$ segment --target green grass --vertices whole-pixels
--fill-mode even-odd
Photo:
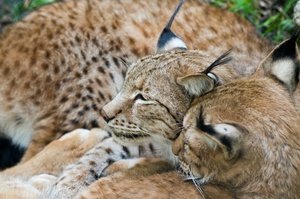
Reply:
[[[44,5],[60,1],[61,0],[30,0],[28,6],[26,6],[25,7],[24,2],[20,2],[14,5],[12,12],[12,16],[15,22],[21,19],[24,15],[25,14],[29,11],[33,10],[43,5]]]
[[[271,9],[271,15],[264,19],[261,16],[263,11],[259,8],[258,1],[250,0],[216,0],[211,3],[214,5],[226,9],[228,9],[238,14],[247,19],[255,25],[263,37],[268,37],[275,45],[282,41],[288,37],[294,32],[296,28],[293,22],[293,9],[298,0],[294,0],[282,1],[286,3],[281,4],[277,3],[279,1],[272,1],[275,2]]]

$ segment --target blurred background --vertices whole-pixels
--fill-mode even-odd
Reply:
[[[253,23],[258,29],[262,36],[267,37],[272,43],[277,44],[292,34],[296,28],[293,22],[293,9],[298,0],[201,0],[207,2],[215,6],[219,7],[223,9],[227,9],[239,14]],[[6,27],[19,20],[31,11],[41,6],[52,3],[64,0],[0,0],[0,32]]]

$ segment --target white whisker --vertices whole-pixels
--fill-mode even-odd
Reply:
[[[193,176],[192,172],[190,172],[191,178],[197,189],[200,193],[204,199],[205,199],[205,196],[200,184],[198,180]]]

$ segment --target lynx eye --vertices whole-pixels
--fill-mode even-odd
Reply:
[[[207,73],[207,77],[208,76],[213,80],[215,85],[218,83],[218,79],[216,75],[212,73]]]
[[[141,100],[146,101],[146,100],[142,94],[140,93],[136,95],[135,100]]]

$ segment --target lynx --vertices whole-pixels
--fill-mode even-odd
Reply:
[[[50,142],[77,128],[106,128],[106,124],[100,112],[101,108],[115,97],[122,86],[127,69],[130,63],[134,63],[128,73],[127,81],[139,75],[138,80],[142,83],[144,78],[156,85],[145,84],[144,89],[151,94],[153,100],[161,101],[162,107],[157,107],[157,113],[162,113],[173,121],[180,122],[186,110],[190,100],[174,82],[169,76],[188,75],[202,71],[220,55],[231,48],[236,60],[232,62],[233,70],[229,67],[213,71],[219,76],[219,84],[229,81],[238,77],[253,73],[255,69],[250,62],[255,66],[267,53],[270,46],[262,39],[257,34],[254,27],[247,21],[230,12],[216,8],[206,4],[191,0],[186,1],[184,5],[184,12],[179,13],[173,28],[187,42],[183,44],[197,51],[167,51],[177,47],[164,45],[164,38],[158,46],[158,54],[155,54],[155,42],[172,14],[173,1],[169,0],[161,1],[135,1],[131,0],[114,2],[107,0],[100,1],[94,0],[71,0],[45,6],[31,13],[21,21],[6,29],[0,36],[0,98],[0,129],[2,142],[0,155],[2,168],[11,166],[18,162],[25,149],[24,162],[41,150]],[[110,118],[122,107],[129,111],[132,98],[128,104],[120,103],[117,110],[112,107],[116,100],[111,104],[105,107],[105,112]],[[158,77],[151,68],[155,65],[174,68],[165,75],[165,71]],[[155,124],[145,124],[152,127],[146,127],[142,123],[140,127],[156,132],[160,130],[167,131],[168,127]],[[139,74],[133,75],[133,71],[139,70],[146,65],[150,68]],[[137,89],[125,96],[128,98],[137,96]],[[171,124],[171,130],[177,131],[176,125]],[[129,82],[124,84],[124,89],[130,86]],[[145,99],[149,97],[143,93]],[[157,93],[151,93],[156,89]]]
[[[170,146],[180,130],[183,117],[187,110],[192,99],[191,95],[185,91],[183,84],[187,78],[201,76],[210,76],[212,80],[217,86],[254,73],[256,67],[266,54],[271,51],[271,46],[262,39],[256,36],[253,37],[253,29],[244,23],[234,24],[230,22],[233,18],[229,17],[219,16],[220,12],[218,10],[209,22],[209,35],[203,43],[209,43],[209,48],[203,48],[202,44],[199,45],[197,50],[188,50],[189,43],[185,43],[183,39],[174,34],[170,29],[175,13],[163,31],[158,41],[157,50],[156,54],[144,57],[133,63],[129,68],[123,85],[120,91],[116,97],[102,108],[102,115],[107,122],[110,130],[117,141],[124,145],[138,145],[150,142],[159,143],[164,146],[165,158],[172,162],[176,162],[176,158],[172,155]],[[227,61],[222,59],[227,53],[220,55],[230,49],[234,60],[227,64]],[[208,14],[207,10],[202,10],[203,8],[207,9],[204,4],[200,7],[192,7],[199,13]],[[225,19],[223,24],[227,24],[226,30],[219,28],[220,22],[224,18]],[[199,89],[195,91],[204,94],[201,90],[203,85],[199,85]],[[226,66],[215,68],[215,65],[225,65]],[[167,37],[168,41],[162,41]],[[204,35],[199,34],[202,39]],[[204,21],[199,22],[203,25]],[[218,17],[218,21],[214,20]]]
[[[162,159],[144,158],[114,161],[114,157],[121,156],[124,151],[105,131],[95,131],[84,137],[95,136],[102,140],[74,164],[68,166],[58,178],[51,179],[44,175],[34,177],[40,180],[44,179],[47,183],[46,188],[41,181],[37,185],[44,188],[37,191],[36,196],[42,198],[167,198],[293,198],[299,197],[300,174],[298,170],[300,163],[299,142],[300,117],[293,96],[299,81],[299,60],[296,42],[300,28],[294,36],[276,47],[260,64],[257,71],[252,76],[239,79],[224,85],[216,86],[209,75],[189,76],[180,80],[185,91],[195,98],[184,117],[182,131],[174,141],[172,149],[174,154],[178,155],[181,169],[187,175],[186,180],[174,170],[170,164]],[[65,148],[66,142],[71,144],[83,134],[73,132],[52,143],[36,156],[51,158],[55,155],[51,151],[67,152],[58,148]],[[44,158],[34,164],[28,165],[34,168],[44,164],[48,160]],[[14,193],[7,184],[6,193]],[[107,162],[103,162],[107,155],[108,150],[110,155]],[[128,148],[126,156],[130,153],[137,153]],[[28,193],[25,183],[21,189]],[[94,146],[94,143],[83,141]],[[200,93],[198,86],[202,84]]]
[[[191,182],[186,182],[173,169],[171,164],[160,159],[149,159],[123,160],[112,163],[117,159],[135,156],[140,157],[140,151],[136,152],[137,147],[122,147],[113,140],[107,132],[101,131],[102,136],[95,141],[99,142],[95,147],[95,142],[86,142],[92,144],[85,147],[85,150],[77,152],[76,147],[80,143],[85,143],[81,133],[74,132],[53,142],[41,152],[28,161],[4,172],[10,173],[9,178],[16,172],[17,175],[28,168],[32,168],[31,176],[27,176],[23,185],[24,187],[29,180],[30,187],[34,186],[36,196],[55,198],[61,196],[82,198],[101,197],[111,197],[116,196],[125,198],[139,197],[152,198],[163,197],[190,198],[203,197],[201,193],[207,198],[232,198],[234,193],[225,186],[211,184],[201,185],[200,194]],[[213,49],[199,50],[195,51],[185,50],[187,45],[169,30],[172,18],[164,31],[172,39],[176,39],[178,46],[172,44],[169,50],[169,40],[158,43],[157,54],[143,58],[131,65],[126,75],[135,78],[133,71],[139,64],[153,61],[158,66],[157,59],[170,69],[169,76],[175,75],[174,81],[168,81],[165,71],[159,68],[166,82],[154,77],[160,73],[152,73],[154,69],[146,67],[142,77],[135,82],[141,84],[131,84],[132,88],[136,86],[149,86],[145,83],[148,77],[153,83],[157,82],[156,90],[162,87],[174,89],[174,94],[164,96],[168,98],[179,100],[181,95],[185,99],[182,113],[178,112],[179,117],[183,120],[183,115],[187,110],[194,95],[209,95],[213,87],[232,81],[236,78],[252,74],[262,55],[271,47],[254,35],[248,35],[250,40],[245,41],[258,41],[245,45],[241,40],[234,40],[231,44],[224,40],[226,46],[214,49],[219,54],[214,54]],[[77,155],[64,158],[56,160],[63,162],[58,168],[52,167],[46,168],[48,161],[55,158],[57,153],[51,153],[57,151],[63,154],[75,148]],[[174,151],[177,155],[176,146],[182,137],[184,132],[178,137],[179,129],[170,133],[171,141],[175,140]],[[232,53],[236,59],[227,64],[226,54],[219,56],[224,52],[233,47],[236,46]],[[182,68],[176,72],[176,68],[182,67],[181,62],[173,58],[182,55],[184,64],[190,63],[191,70],[186,71]],[[136,101],[143,101],[147,100],[145,93],[132,93]],[[59,177],[45,175],[33,176],[42,173],[49,173],[48,168],[55,176],[62,168],[66,168]],[[107,106],[102,112],[106,120],[111,119]],[[198,12],[203,9],[216,9],[203,4],[190,1],[202,7]],[[173,110],[166,107],[160,111],[168,115]],[[245,22],[245,29],[254,30],[251,25]],[[200,88],[189,90],[194,87],[195,82],[200,84]],[[244,38],[245,34],[233,34],[238,38]],[[65,149],[65,143],[72,143],[69,149]],[[239,21],[243,20],[229,13],[228,14]],[[251,46],[256,48],[260,46],[256,51],[251,52]],[[80,154],[91,148],[82,158]],[[290,93],[294,90],[293,86],[288,86]],[[232,28],[239,27],[239,24],[231,24]],[[123,89],[131,85],[125,82]],[[215,34],[216,40],[223,36]],[[151,186],[155,191],[151,189],[145,189],[146,186]],[[144,92],[148,92],[150,87],[146,87]],[[266,70],[267,75],[274,74]],[[180,125],[181,121],[177,120],[176,124]],[[228,12],[216,10],[224,14]],[[214,69],[213,68],[222,64],[224,65]],[[70,162],[74,164],[65,167]],[[175,60],[176,65],[170,64]],[[173,99],[168,102],[176,103]],[[236,53],[240,51],[247,54]],[[232,65],[235,70],[230,70]],[[188,53],[192,53],[189,59]],[[265,63],[266,69],[270,69]],[[133,103],[128,102],[129,107]],[[45,180],[47,185],[43,186]],[[211,73],[212,68],[215,74]],[[230,22],[231,17],[227,17]],[[250,59],[249,55],[254,55]],[[12,191],[8,185],[8,190]],[[41,194],[38,190],[43,190]],[[181,71],[183,74],[178,75]],[[194,72],[189,74],[186,72]],[[286,78],[282,80],[290,80]],[[73,159],[68,161],[65,159]]]
[[[63,174],[52,187],[50,193],[44,192],[45,196],[56,198],[60,196],[69,196],[77,198],[177,198],[298,198],[300,194],[299,188],[300,182],[300,154],[299,150],[300,116],[293,95],[298,85],[300,65],[296,41],[300,32],[300,27],[293,36],[275,48],[260,64],[257,71],[249,77],[245,77],[227,84],[216,87],[210,76],[206,75],[190,76],[179,80],[186,92],[195,98],[184,117],[182,130],[173,143],[172,150],[179,158],[180,167],[188,179],[193,181],[196,187],[189,181],[185,181],[176,171],[172,170],[168,162],[160,159],[151,159],[123,160],[113,163],[102,172],[100,177],[88,186],[80,190],[75,179],[86,182],[86,174],[82,175],[79,171],[77,166],[73,166],[67,175]],[[95,150],[89,154],[95,160],[102,158],[99,152]],[[82,169],[91,175],[95,173],[90,164]],[[84,161],[80,161],[78,165],[85,165]],[[201,85],[201,92],[199,92],[199,85]]]
[[[299,198],[300,172],[300,143],[299,139],[300,131],[300,116],[298,112],[292,95],[296,88],[299,80],[299,58],[296,43],[300,28],[297,33],[290,39],[278,46],[261,64],[257,72],[252,76],[216,88],[211,92],[194,100],[184,119],[183,125],[184,129],[173,145],[173,151],[179,158],[181,167],[186,174],[192,177],[198,186],[210,184],[216,184],[225,188],[237,198]]]

